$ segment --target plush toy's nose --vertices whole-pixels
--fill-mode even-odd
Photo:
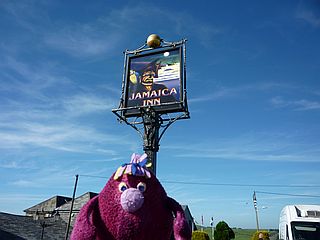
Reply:
[[[124,210],[128,212],[134,212],[140,208],[143,205],[144,201],[144,197],[142,193],[137,189],[133,188],[128,188],[128,189],[124,191],[121,195],[121,205]]]

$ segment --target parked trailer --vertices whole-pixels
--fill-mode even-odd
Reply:
[[[279,240],[320,240],[320,205],[286,205],[282,210],[280,214],[279,229]]]

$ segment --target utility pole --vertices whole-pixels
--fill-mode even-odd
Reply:
[[[66,231],[65,236],[65,240],[68,240],[68,236],[70,228],[71,221],[73,208],[75,197],[76,191],[78,180],[79,175],[78,174],[74,177],[76,177],[74,188],[72,200],[70,209],[68,222]]]
[[[212,240],[214,240],[214,224],[213,217],[211,217],[210,226],[211,224],[212,230]]]
[[[253,198],[253,202],[256,216],[256,219],[257,231],[261,230],[259,228],[259,226],[258,213],[257,204],[256,193],[254,190]]]
[[[204,225],[204,219],[202,214],[201,219],[201,231],[204,231],[204,227],[203,229]]]

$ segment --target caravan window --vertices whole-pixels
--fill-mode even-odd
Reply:
[[[320,240],[320,223],[314,222],[292,222],[291,224],[292,228],[293,238],[295,240]]]

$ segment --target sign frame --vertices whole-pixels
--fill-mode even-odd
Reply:
[[[151,107],[157,114],[162,114],[178,112],[186,112],[188,113],[186,93],[186,66],[185,45],[185,41],[181,41],[181,42],[168,46],[156,48],[157,49],[147,49],[135,51],[125,51],[124,70],[122,88],[122,94],[120,104],[120,109],[122,117],[126,118],[135,117],[141,117],[147,108]],[[159,67],[159,61],[161,70],[162,66],[162,61],[166,61],[166,56],[170,56],[175,70],[174,76],[177,76],[177,70],[179,70],[178,74],[178,78],[167,79],[166,82],[177,87],[152,90],[143,90],[146,92],[139,92],[136,90],[132,90],[134,86],[138,88],[143,85],[142,77],[148,67],[153,71],[152,75],[160,76],[159,72],[159,68],[155,70],[155,67]],[[151,86],[161,86],[155,80]],[[136,78],[133,82],[131,77],[134,73],[133,79]],[[157,98],[150,98],[150,94]],[[171,58],[170,54],[174,54]],[[177,63],[173,61],[177,59]],[[144,70],[141,66],[145,66]],[[172,98],[173,95],[176,98]],[[144,85],[141,89],[146,86]],[[165,71],[169,69],[162,70]]]

